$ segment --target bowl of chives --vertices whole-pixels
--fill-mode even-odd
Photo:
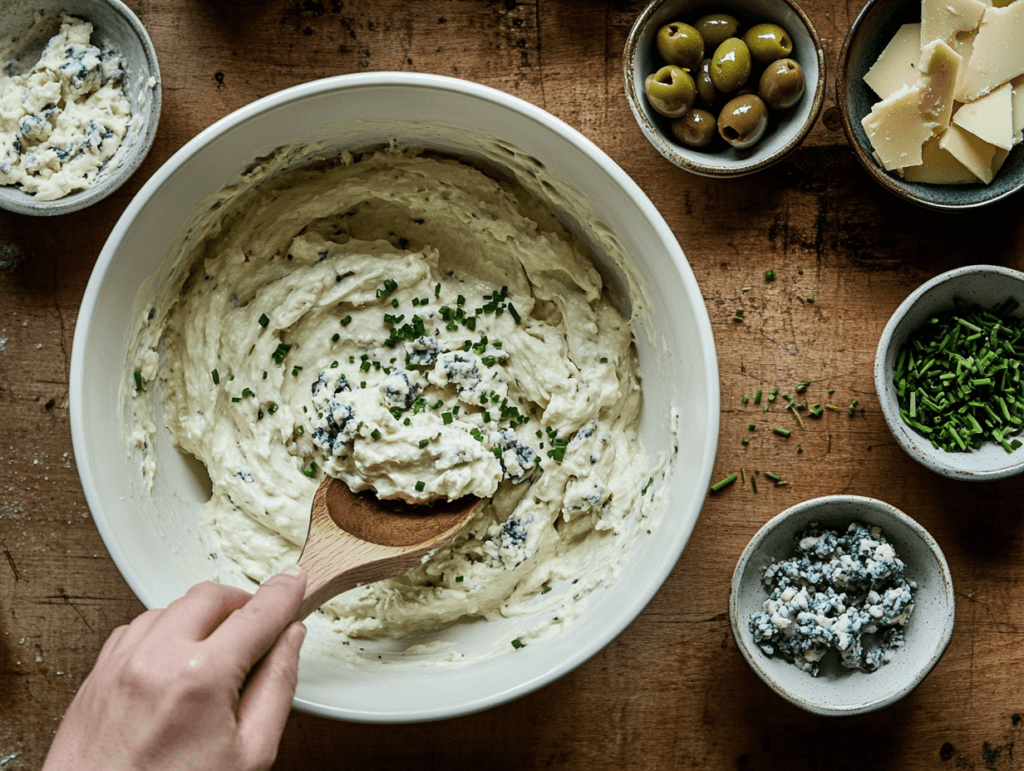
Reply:
[[[998,266],[976,265],[953,270],[935,277],[914,291],[893,314],[883,332],[876,352],[874,376],[877,394],[889,429],[905,452],[928,469],[950,478],[979,481],[1010,477],[1024,469],[1024,273]]]

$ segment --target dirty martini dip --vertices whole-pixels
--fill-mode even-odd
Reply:
[[[178,447],[203,461],[214,491],[203,512],[224,556],[257,582],[297,560],[308,526],[311,499],[325,473],[356,489],[414,501],[477,495],[486,501],[454,542],[402,577],[360,587],[325,604],[324,616],[344,638],[401,637],[411,632],[438,629],[461,619],[488,619],[528,612],[556,581],[578,581],[581,594],[613,576],[617,541],[636,531],[652,471],[638,437],[641,394],[632,328],[613,304],[591,259],[546,206],[517,186],[460,161],[395,147],[270,176],[237,200],[226,199],[191,244],[181,276],[144,313],[132,355],[135,440],[147,475],[159,473],[150,449],[155,417],[140,406],[149,392],[162,392],[162,420]]]

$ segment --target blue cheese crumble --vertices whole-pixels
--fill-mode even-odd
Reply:
[[[49,40],[38,61],[28,73],[8,77],[0,74],[0,185],[14,185],[42,201],[56,200],[76,191],[92,187],[107,172],[132,123],[131,107],[122,87],[125,75],[120,58],[91,44],[92,24],[63,13],[59,31]]]
[[[779,656],[814,676],[819,674],[821,660],[831,650],[835,650],[843,667],[873,672],[890,660],[893,651],[905,644],[904,627],[914,608],[916,583],[905,577],[905,566],[878,527],[854,521],[843,534],[812,524],[797,536],[798,556],[769,565],[764,571],[763,583],[769,593],[763,611],[753,614],[748,624],[755,642],[767,656]]]

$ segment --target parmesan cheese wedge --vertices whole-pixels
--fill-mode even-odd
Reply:
[[[921,51],[920,38],[921,24],[907,24],[902,26],[864,77],[864,81],[884,100],[890,97],[901,89],[915,85],[919,75],[918,66]]]
[[[956,96],[958,101],[969,102],[983,96],[1004,83],[1024,73],[1024,2],[1017,0],[1004,8],[993,7],[986,9],[974,41],[972,54],[967,64],[963,80]]]
[[[943,133],[940,138],[939,145],[941,149],[946,150],[983,182],[987,184],[994,178],[993,163],[998,148],[984,141],[953,123]]]
[[[1014,145],[1024,140],[1024,74],[1011,81],[1012,91],[1013,126],[1014,140]]]
[[[997,149],[991,165],[993,179],[999,171],[1001,167],[1009,155],[1009,151],[1001,149]]]
[[[920,33],[920,47],[922,51],[931,41],[942,40],[952,47],[959,32],[971,32],[977,28],[987,7],[981,0],[922,0],[922,19]]]
[[[921,148],[924,142],[933,135],[933,124],[926,122],[921,116],[918,105],[924,89],[921,84],[910,87],[905,87],[892,96],[875,104],[870,112],[862,121],[862,125],[876,153],[886,171],[922,164]]]
[[[918,166],[907,167],[903,172],[904,179],[910,182],[919,183],[942,184],[952,185],[977,183],[979,179],[953,155],[947,150],[940,146],[940,136],[935,136],[925,142],[922,148],[922,164]]]
[[[954,123],[990,144],[1008,151],[1014,144],[1012,93],[1013,89],[1010,83],[1005,83],[987,95],[960,107],[953,119]]]
[[[918,106],[922,119],[931,124],[934,132],[941,132],[950,123],[959,70],[962,60],[944,40],[934,40],[922,49],[920,68],[921,74],[919,82],[922,88]]]

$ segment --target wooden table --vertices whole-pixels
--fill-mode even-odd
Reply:
[[[842,38],[861,3],[804,0],[828,50],[829,91],[820,121],[798,153],[770,170],[739,181],[704,180],[668,165],[644,140],[622,96],[621,50],[642,2],[445,0],[361,3],[354,0],[136,0],[132,4],[153,37],[162,69],[164,108],[153,151],[131,181],[109,199],[83,212],[52,220],[0,215],[0,768],[38,769],[62,715],[110,631],[143,610],[110,560],[87,509],[73,458],[68,416],[68,369],[76,315],[92,266],[112,226],[143,182],[187,140],[227,113],[279,89],[326,76],[368,70],[422,71],[465,78],[507,91],[545,108],[592,139],[639,182],[672,227],[696,273],[714,329],[721,375],[722,415],[716,479],[743,468],[773,470],[792,484],[734,487],[709,497],[687,550],[670,578],[640,618],[603,652],[561,680],[513,703],[476,715],[428,725],[364,726],[293,713],[284,734],[277,769],[307,769],[306,757],[322,759],[324,767],[523,769],[535,767],[577,768],[852,769],[1021,768],[1024,696],[1019,687],[1024,653],[1024,528],[1019,511],[1024,479],[974,484],[945,480],[916,465],[897,447],[882,418],[871,378],[875,346],[886,319],[912,289],[939,272],[976,262],[1024,267],[1024,198],[1018,196],[977,213],[950,216],[914,208],[883,192],[858,166],[839,126],[832,79]],[[870,716],[820,719],[789,705],[760,682],[737,651],[726,616],[731,569],[750,536],[771,516],[797,502],[830,492],[873,495],[903,509],[929,529],[945,551],[956,582],[959,618],[951,647],[929,678],[904,701]],[[809,379],[808,399],[842,406],[781,439],[762,425],[751,435],[746,425],[760,416],[741,396]],[[732,321],[739,306],[745,309],[743,324]]]

